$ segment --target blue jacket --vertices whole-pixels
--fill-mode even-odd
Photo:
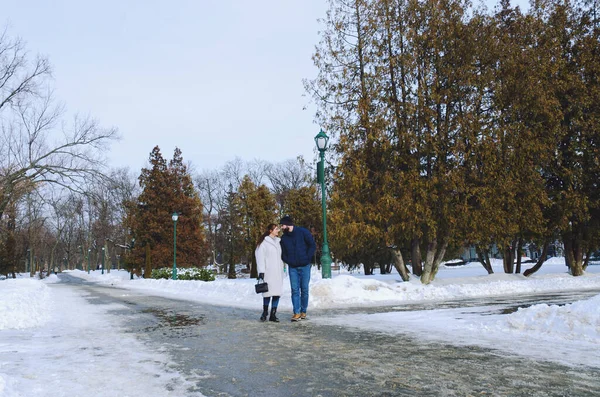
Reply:
[[[293,231],[291,232],[284,232],[280,242],[282,250],[282,260],[292,268],[303,266],[310,264],[316,250],[316,245],[312,234],[305,228],[294,226]]]

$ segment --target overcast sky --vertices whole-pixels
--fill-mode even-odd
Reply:
[[[216,0],[212,1],[176,0],[167,1],[127,0],[82,1],[78,0],[2,0],[2,16],[11,36],[21,36],[32,56],[38,53],[47,56],[53,66],[56,96],[66,104],[70,114],[77,113],[90,114],[107,127],[118,127],[123,140],[113,146],[110,156],[111,166],[128,166],[135,171],[146,165],[149,153],[158,144],[165,158],[171,158],[175,146],[181,148],[185,160],[193,163],[198,170],[220,168],[224,163],[237,157],[247,160],[260,159],[276,162],[302,155],[309,161],[314,157],[314,138],[320,127],[313,123],[315,108],[304,95],[302,78],[315,78],[317,71],[310,59],[319,38],[320,25],[316,20],[325,16],[326,0],[287,1],[283,0]]]
[[[325,17],[327,0],[162,0],[115,0],[93,1],[69,0],[2,0],[2,16],[11,36],[19,36],[25,41],[32,56],[38,53],[48,57],[53,66],[57,97],[67,105],[69,114],[81,113],[93,116],[104,126],[118,128],[123,139],[114,145],[109,157],[112,167],[128,166],[135,171],[146,165],[152,147],[159,145],[165,158],[171,159],[175,145],[182,150],[185,161],[191,161],[197,170],[220,168],[224,163],[237,157],[247,161],[258,159],[277,162],[303,155],[309,162],[315,158],[314,139],[320,128],[313,121],[316,108],[304,94],[302,79],[316,77],[317,71],[311,60],[322,26],[316,19]],[[518,0],[516,4],[527,4],[527,0]]]

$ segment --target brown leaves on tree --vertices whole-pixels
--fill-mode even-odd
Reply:
[[[177,267],[205,266],[208,253],[202,223],[202,205],[179,149],[175,149],[173,159],[168,162],[163,158],[158,145],[152,151],[149,158],[149,168],[143,168],[138,180],[142,191],[136,202],[128,203],[125,225],[130,229],[130,234],[135,240],[135,244],[130,254],[129,261],[141,266],[145,263],[148,247],[152,268],[168,267],[173,265],[174,242],[174,222],[171,217],[174,212],[179,214],[176,224],[177,246]]]

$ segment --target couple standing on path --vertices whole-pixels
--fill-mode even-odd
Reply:
[[[258,279],[263,279],[268,285],[268,291],[263,294],[263,312],[260,319],[265,322],[269,314],[269,321],[279,322],[276,313],[283,287],[284,271],[284,262],[288,265],[293,309],[293,314],[291,321],[296,322],[306,318],[309,296],[310,271],[311,266],[310,261],[316,250],[316,245],[312,235],[307,229],[294,225],[293,220],[288,216],[284,216],[280,222],[280,226],[273,224],[268,225],[267,229],[259,239],[255,253],[257,262]],[[282,237],[278,237],[280,231],[284,231]],[[271,309],[270,316],[268,309],[271,302]]]

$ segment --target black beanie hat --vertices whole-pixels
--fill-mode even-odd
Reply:
[[[293,226],[294,224],[294,223],[291,217],[286,215],[287,216],[282,217],[280,221],[280,224],[284,225]]]

